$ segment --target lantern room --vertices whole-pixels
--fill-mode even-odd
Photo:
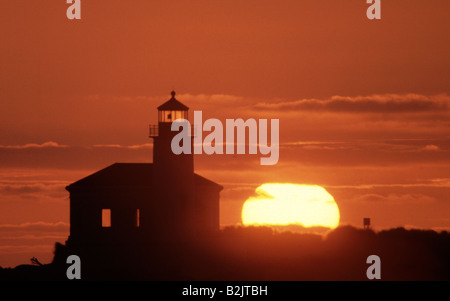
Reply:
[[[171,93],[171,99],[166,102],[158,107],[158,123],[171,123],[178,119],[188,119],[188,112],[189,108],[180,102],[175,98],[176,93],[173,90]]]

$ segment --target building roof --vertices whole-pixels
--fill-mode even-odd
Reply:
[[[183,104],[175,98],[175,91],[172,91],[171,94],[172,97],[166,102],[159,106],[157,109],[161,111],[161,110],[168,111],[187,111],[189,108],[185,105]]]
[[[153,165],[152,163],[115,163],[86,177],[79,180],[67,186],[65,190],[71,191],[79,188],[83,188],[103,186],[151,186]],[[222,186],[199,175],[194,173],[194,181],[195,185],[201,185],[214,186],[218,189],[222,190]]]

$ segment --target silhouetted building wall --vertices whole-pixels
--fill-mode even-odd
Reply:
[[[70,235],[66,245],[145,244],[154,241],[176,241],[213,235],[219,231],[219,202],[221,186],[194,173],[193,155],[174,155],[170,148],[172,138],[176,133],[171,131],[170,126],[177,118],[188,118],[188,108],[175,99],[175,92],[172,92],[172,98],[158,108],[158,126],[150,127],[150,137],[154,139],[154,147],[153,163],[116,163],[65,187],[70,193]]]

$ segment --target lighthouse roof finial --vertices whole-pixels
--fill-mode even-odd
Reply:
[[[173,98],[175,98],[176,93],[173,89],[171,92],[172,99]]]

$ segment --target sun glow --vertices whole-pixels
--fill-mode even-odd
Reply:
[[[257,195],[249,198],[245,201],[242,211],[242,221],[245,226],[254,225],[289,225],[293,224],[305,227],[319,227],[336,228],[339,224],[340,215],[338,207],[332,195],[327,192],[324,188],[314,185],[305,185],[285,183],[267,183],[258,187],[255,191]]]

